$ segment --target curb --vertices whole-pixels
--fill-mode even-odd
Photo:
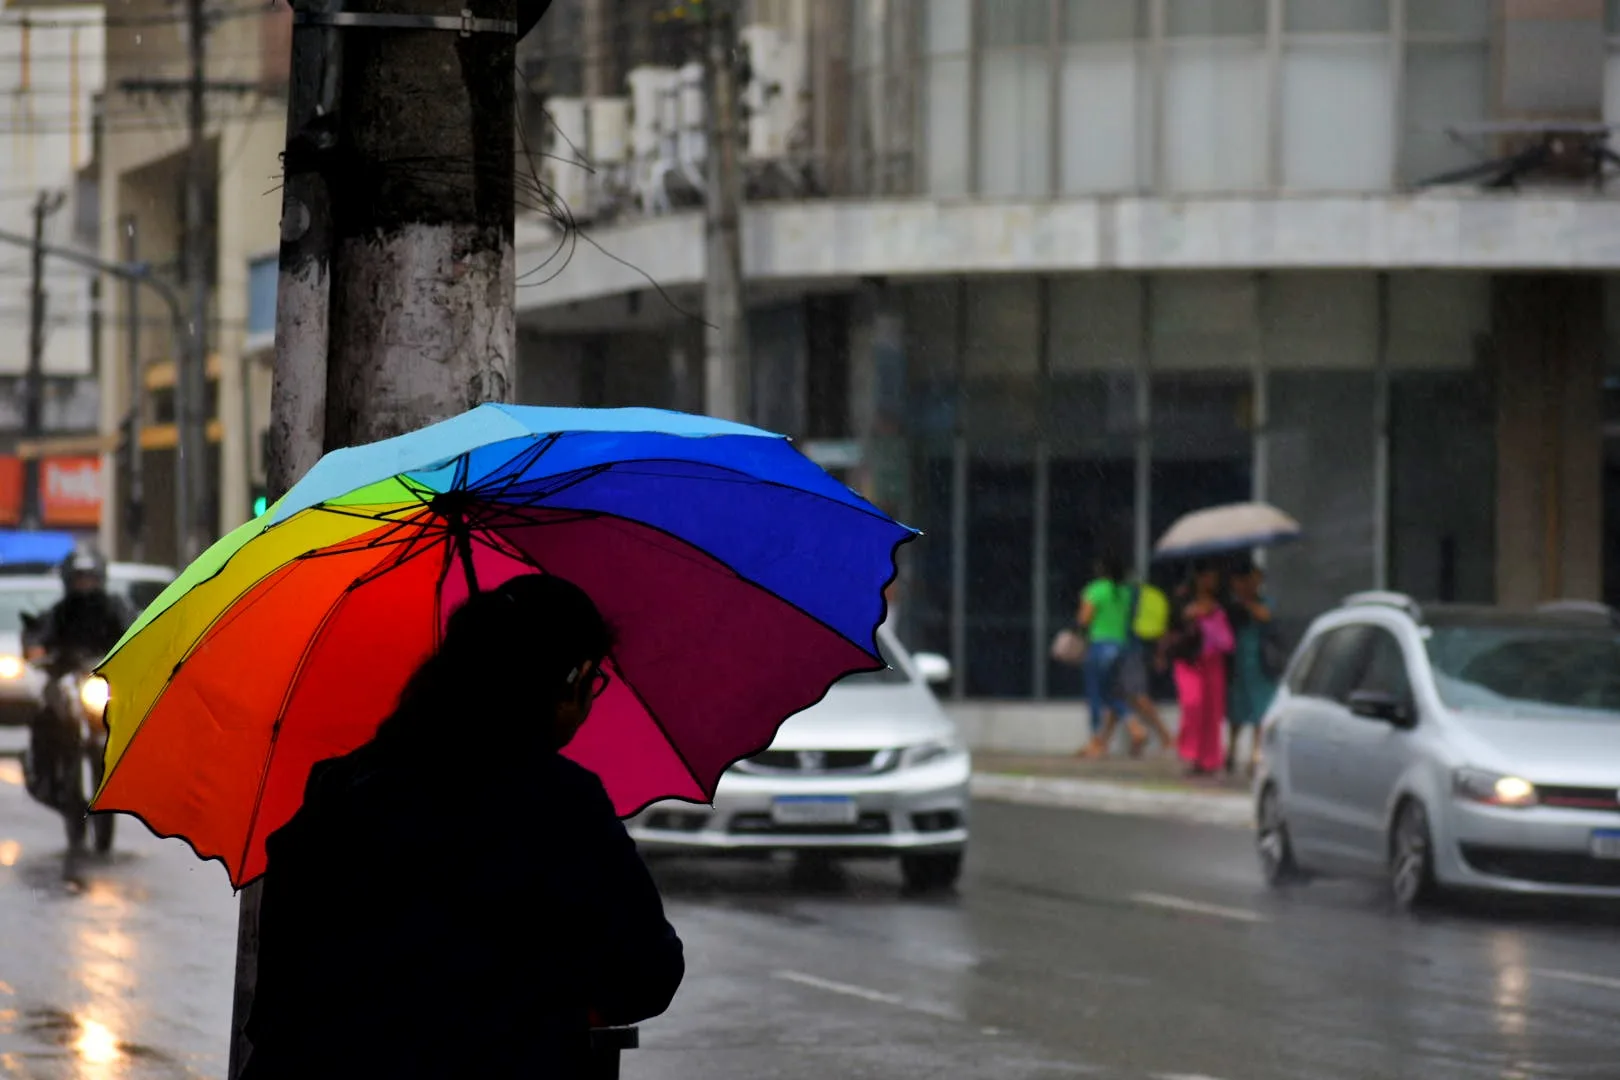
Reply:
[[[1221,792],[1183,792],[1145,789],[1138,785],[1060,777],[1040,777],[992,773],[973,773],[970,788],[973,797],[993,801],[1127,815],[1159,817],[1245,829],[1253,827],[1253,807],[1248,794]]]

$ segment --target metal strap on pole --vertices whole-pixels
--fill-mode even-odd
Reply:
[[[346,28],[397,30],[436,30],[456,32],[465,37],[479,32],[517,36],[518,26],[516,21],[475,17],[471,9],[462,9],[459,17],[445,16],[345,12],[295,12],[293,24]]]

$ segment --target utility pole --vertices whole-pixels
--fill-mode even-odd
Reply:
[[[274,502],[327,451],[398,435],[489,401],[508,400],[515,381],[514,145],[515,139],[514,65],[516,40],[538,22],[550,0],[349,0],[339,12],[323,0],[295,0],[277,302],[277,335],[267,485]],[[252,1052],[242,1032],[251,1011],[256,981],[262,890],[256,882],[242,890],[228,1078],[239,1078]]]
[[[25,382],[24,430],[26,438],[37,441],[43,433],[44,359],[48,297],[44,285],[45,227],[47,219],[62,206],[65,196],[60,192],[41,192],[36,198],[33,214],[31,264],[29,351]],[[25,466],[23,523],[26,528],[39,528],[42,516],[41,467],[39,455],[29,456]]]
[[[128,448],[126,454],[127,494],[125,531],[131,560],[141,563],[145,557],[144,491],[144,459],[141,445],[144,393],[139,295],[139,283],[132,279],[126,282],[125,309],[127,328],[126,378],[129,397],[129,413],[127,427]],[[138,241],[136,220],[132,214],[124,219],[126,264],[138,266]]]
[[[213,531],[204,523],[202,509],[206,504],[206,374],[211,260],[208,249],[211,239],[206,218],[207,195],[211,180],[206,141],[206,45],[208,26],[203,0],[187,0],[189,71],[187,91],[187,119],[188,137],[185,179],[184,223],[185,233],[184,265],[190,302],[190,331],[188,347],[178,360],[176,384],[177,461],[176,521],[177,565],[185,566],[201,553]]]
[[[713,416],[744,422],[753,420],[752,394],[741,259],[740,230],[743,195],[741,160],[736,0],[704,0],[704,58],[707,137],[706,141],[704,207],[706,246],[705,293],[705,409]]]

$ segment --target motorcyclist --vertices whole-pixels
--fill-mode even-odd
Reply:
[[[107,592],[107,569],[105,560],[93,549],[81,548],[69,555],[59,566],[65,594],[24,636],[28,661],[47,668],[52,676],[59,675],[85,657],[98,660],[114,646],[133,621],[133,616],[123,599]]]
[[[22,638],[27,661],[43,669],[52,681],[77,671],[83,663],[99,661],[117,642],[133,621],[133,614],[122,598],[108,592],[106,561],[93,549],[78,549],[59,564],[65,595],[41,617],[28,621]],[[48,702],[42,702],[31,726],[25,773],[31,796],[61,813],[66,821],[69,846],[67,872],[70,876],[84,840],[87,793],[79,771],[85,746],[80,730],[53,713]]]

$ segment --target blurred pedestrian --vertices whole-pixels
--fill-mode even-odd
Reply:
[[[1126,581],[1123,559],[1110,551],[1097,560],[1094,579],[1082,590],[1077,622],[1088,642],[1082,668],[1089,713],[1091,740],[1080,753],[1087,758],[1106,757],[1112,731],[1119,720],[1128,716],[1128,709],[1118,690],[1118,665],[1129,643],[1132,608],[1132,590]]]
[[[1117,687],[1119,695],[1133,715],[1128,721],[1131,756],[1139,756],[1146,750],[1149,729],[1163,750],[1170,750],[1173,741],[1152,697],[1150,669],[1163,667],[1155,663],[1159,644],[1167,631],[1170,620],[1170,603],[1161,590],[1145,580],[1131,583],[1132,598],[1129,642],[1117,665]],[[1105,744],[1111,740],[1113,725],[1111,719],[1104,731]]]
[[[1227,663],[1234,646],[1231,625],[1220,598],[1221,576],[1217,566],[1206,562],[1195,565],[1192,580],[1180,591],[1177,634],[1173,647],[1174,673],[1181,714],[1178,749],[1190,775],[1213,775],[1223,765],[1222,730],[1226,704]]]
[[[1277,648],[1272,611],[1264,591],[1264,570],[1247,559],[1231,573],[1228,615],[1232,623],[1235,644],[1232,655],[1227,710],[1229,737],[1225,766],[1228,774],[1235,772],[1239,738],[1245,730],[1249,735],[1249,750],[1246,765],[1246,773],[1252,777],[1259,760],[1259,722],[1269,707],[1277,689],[1277,674],[1273,657]]]
[[[685,972],[681,942],[665,918],[658,892],[597,777],[561,755],[610,679],[604,664],[613,642],[610,628],[582,590],[554,576],[524,575],[473,597],[451,615],[440,647],[418,669],[372,743],[312,769],[301,810],[267,841],[258,980],[246,1034],[251,1045],[246,1079],[495,1076],[585,1077],[591,1023],[632,1024],[664,1011]]]

